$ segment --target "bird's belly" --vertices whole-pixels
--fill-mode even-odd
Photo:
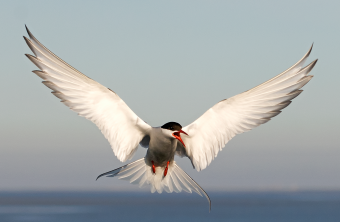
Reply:
[[[176,144],[172,141],[168,142],[158,143],[156,145],[152,146],[151,142],[150,145],[146,155],[146,159],[151,162],[152,160],[156,166],[166,166],[168,161],[173,161],[176,149]]]

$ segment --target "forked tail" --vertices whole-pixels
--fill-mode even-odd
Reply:
[[[152,171],[151,166],[147,165],[144,158],[143,158],[123,166],[114,170],[104,173],[98,176],[97,179],[103,176],[112,177],[119,176],[118,180],[119,179],[129,180],[133,184],[137,184],[141,187],[146,184],[149,184],[151,187],[151,191],[153,194],[156,190],[158,193],[162,193],[163,189],[167,192],[170,193],[174,192],[178,193],[183,190],[189,193],[195,192],[202,196],[202,194],[206,197],[209,203],[209,212],[211,209],[211,202],[209,197],[205,191],[187,174],[173,161],[169,166],[167,175],[164,178],[163,174],[164,170],[162,167],[156,167],[155,174]]]

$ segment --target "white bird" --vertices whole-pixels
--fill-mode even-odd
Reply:
[[[45,81],[41,82],[52,90],[52,93],[71,109],[96,124],[110,144],[118,159],[123,162],[132,158],[139,144],[148,149],[145,157],[136,161],[98,176],[106,176],[110,177],[119,176],[119,179],[125,179],[140,186],[149,184],[152,192],[160,193],[164,190],[168,192],[194,191],[200,195],[205,195],[209,202],[209,210],[211,206],[211,200],[205,191],[189,176],[178,166],[174,160],[175,155],[189,158],[194,168],[198,171],[205,169],[217,155],[220,150],[236,135],[250,130],[269,121],[273,117],[279,114],[296,97],[302,92],[301,88],[314,76],[308,75],[315,65],[317,60],[304,67],[305,62],[311,52],[312,48],[294,65],[282,73],[256,87],[230,98],[221,101],[212,107],[194,122],[184,127],[175,122],[169,122],[160,127],[152,127],[137,116],[116,93],[91,79],[74,68],[55,55],[37,40],[26,27],[30,39],[23,37],[35,56],[25,54],[40,70],[32,71]]]

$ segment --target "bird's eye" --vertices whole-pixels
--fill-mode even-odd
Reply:
[[[173,130],[173,127],[170,127],[170,130]]]

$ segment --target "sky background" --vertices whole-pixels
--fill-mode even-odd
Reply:
[[[123,165],[114,155],[107,141],[94,124],[76,114],[60,103],[31,71],[37,69],[23,54],[30,52],[23,39],[25,23],[38,40],[64,60],[88,76],[116,92],[138,116],[154,127],[173,120],[184,126],[192,122],[217,102],[247,90],[273,77],[290,67],[306,53],[314,41],[314,47],[308,62],[319,59],[311,74],[315,76],[304,88],[304,92],[287,108],[271,121],[249,132],[237,136],[230,141],[209,167],[198,173],[192,167],[188,158],[175,159],[183,169],[207,191],[240,190],[299,190],[312,189],[325,190],[340,189],[339,95],[340,7],[340,1],[135,1],[0,1],[0,57],[1,61],[0,88],[0,191],[15,190],[124,190],[138,191],[144,190],[114,178],[94,179],[100,174]],[[132,161],[143,157],[147,151],[140,147]]]

